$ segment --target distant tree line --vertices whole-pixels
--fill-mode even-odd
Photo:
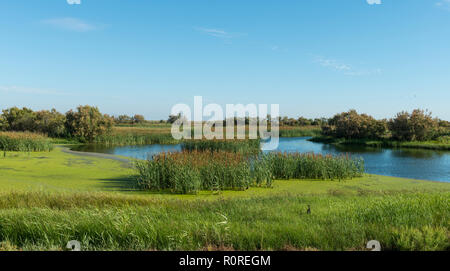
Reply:
[[[327,123],[329,119],[325,118],[320,118],[310,119],[302,117],[297,118],[297,119],[285,116],[279,118],[279,122],[281,126],[320,126]]]
[[[79,106],[75,111],[71,110],[64,114],[57,112],[54,108],[50,111],[44,110],[38,111],[34,111],[28,108],[21,108],[14,107],[3,110],[0,116],[0,131],[25,131],[45,134],[51,137],[68,138],[75,138],[82,142],[91,142],[98,136],[110,132],[114,122],[112,117],[101,113],[98,108],[86,105],[87,106]]]
[[[146,118],[142,115],[137,114],[133,116],[124,115],[120,115],[117,117],[113,117],[114,119],[114,123],[117,124],[132,124],[130,125],[138,124],[142,124],[148,122],[144,119]]]
[[[433,118],[431,112],[425,111],[417,108],[410,113],[404,111],[397,114],[394,118],[378,120],[366,114],[359,114],[354,110],[337,114],[322,125],[322,134],[328,136],[339,138],[354,139],[391,139],[401,141],[421,141],[432,140],[442,136],[446,136],[450,135],[450,126],[448,121]]]
[[[323,135],[339,138],[354,139],[390,139],[402,141],[419,141],[432,140],[442,136],[450,136],[450,122],[432,117],[431,112],[418,109],[411,112],[400,112],[394,118],[378,120],[367,114],[360,114],[353,110],[337,114],[329,119],[324,118],[316,119],[279,117],[279,126],[321,126]],[[22,108],[13,107],[3,110],[0,116],[0,131],[27,131],[45,134],[51,137],[68,138],[74,138],[82,142],[92,142],[97,137],[111,132],[113,125],[122,124],[138,124],[151,123],[141,115],[135,115],[131,117],[126,115],[121,115],[114,117],[101,113],[97,107],[87,105],[78,107],[63,114],[54,109],[49,110],[34,111],[26,107]],[[173,123],[184,116],[180,114],[169,116],[168,121],[161,120],[160,123]],[[247,116],[244,120],[245,124],[249,124],[250,120]],[[267,118],[270,123],[271,118],[269,114]],[[235,125],[238,119],[234,118]],[[227,121],[224,120],[224,127]]]

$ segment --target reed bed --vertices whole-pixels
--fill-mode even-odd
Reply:
[[[136,168],[138,172],[137,184],[140,189],[154,191],[167,191],[184,194],[197,192],[201,190],[209,190],[214,191],[244,189],[254,186],[271,186],[274,179],[307,179],[340,180],[363,176],[364,172],[364,161],[360,159],[353,159],[347,156],[339,156],[291,153],[273,153],[256,155],[249,155],[238,152],[212,151],[203,151],[194,150],[172,153],[162,153],[154,156],[146,161],[136,161]]]
[[[177,144],[180,142],[173,138],[171,134],[154,134],[148,133],[150,134],[116,134],[106,135],[100,136],[95,139],[93,143],[100,145],[109,146],[117,146],[138,145],[164,144],[166,145]]]
[[[273,179],[269,170],[264,160],[258,161],[251,161],[248,156],[240,153],[219,151],[211,152],[203,152],[195,150],[170,153],[162,153],[154,156],[146,161],[140,161],[136,162],[136,168],[138,172],[138,187],[144,190],[159,191],[167,190],[171,192],[184,194],[191,193],[195,193],[201,190],[209,190],[213,191],[228,190],[243,190],[256,185],[265,185],[270,186]]]
[[[306,126],[304,127],[280,127],[279,132],[279,136],[282,137],[312,137],[321,135],[321,128],[318,126]]]
[[[0,150],[4,151],[31,152],[37,152],[50,151],[53,149],[53,145],[50,139],[43,135],[34,133],[26,132],[0,132]]]
[[[270,153],[266,154],[268,162],[272,169],[273,176],[277,179],[308,179],[341,180],[354,178],[363,176],[365,170],[363,158],[352,158],[347,155],[336,156],[328,155],[323,155],[311,153],[304,154],[300,153]]]
[[[137,126],[135,125],[131,126],[123,125],[119,125],[121,126],[116,126],[112,129],[113,134],[141,134],[139,135],[146,134],[170,134],[171,132],[171,126],[156,125],[150,126]]]
[[[222,151],[235,152],[247,154],[258,154],[261,150],[261,143],[260,139],[254,139],[240,140],[234,139],[236,140],[187,140],[183,141],[181,146],[183,150],[188,151],[209,151],[213,152]]]

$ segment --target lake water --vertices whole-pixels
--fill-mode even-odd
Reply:
[[[280,138],[280,143],[277,151],[288,152],[301,152],[306,153],[310,152],[335,155],[348,154],[354,157],[361,157],[365,160],[366,172],[373,174],[427,180],[450,182],[450,151],[440,151],[409,149],[389,149],[371,148],[356,146],[336,146],[320,143],[309,142],[307,138],[303,137],[301,138]],[[130,157],[140,159],[145,159],[150,156],[161,152],[174,151],[181,151],[180,145],[148,145],[146,146],[134,146],[114,147],[108,148],[97,146],[84,146],[75,148],[74,150],[81,151],[105,153]]]

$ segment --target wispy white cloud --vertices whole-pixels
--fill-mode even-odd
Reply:
[[[57,91],[43,89],[18,86],[0,86],[0,92],[11,93],[27,94],[42,95],[53,95],[66,96],[70,96],[73,94]]]
[[[313,61],[323,67],[328,68],[341,73],[345,75],[352,76],[365,76],[379,74],[381,73],[381,69],[364,69],[353,67],[353,66],[349,64],[343,63],[334,59],[327,58],[320,56],[316,56]]]
[[[81,4],[81,0],[67,0],[67,3],[70,5],[75,5],[73,4],[80,5]]]
[[[230,39],[238,37],[244,36],[247,34],[243,33],[234,33],[228,32],[224,30],[220,29],[210,28],[197,27],[193,29],[213,37],[215,37],[223,39]]]
[[[101,26],[87,22],[83,20],[75,18],[67,17],[63,18],[56,18],[43,20],[42,23],[61,29],[66,30],[81,32],[86,32],[100,29],[102,27]]]
[[[273,46],[271,46],[270,49],[274,51],[278,51],[280,49],[279,46],[275,45]]]
[[[441,0],[437,2],[436,1],[435,5],[440,8],[450,11],[450,0]]]
[[[319,56],[317,57],[316,57],[314,61],[320,65],[324,67],[330,68],[337,71],[349,71],[352,69],[349,65],[342,63],[339,62],[333,59],[323,58],[325,57]]]
[[[382,4],[382,0],[366,0],[369,5],[373,5],[377,4],[375,5],[380,5]]]

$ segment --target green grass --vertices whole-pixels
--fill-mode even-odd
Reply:
[[[383,250],[448,250],[450,231],[450,184],[372,175],[345,181],[294,180],[284,181],[276,180],[270,189],[257,187],[244,191],[224,191],[218,195],[205,190],[196,195],[179,195],[137,191],[130,184],[132,180],[128,177],[133,171],[121,162],[93,157],[73,156],[57,149],[49,153],[9,153],[6,158],[0,157],[0,243],[0,249],[51,250],[62,250],[70,239],[82,241],[83,250],[171,250],[226,249],[249,250],[309,249],[330,250],[362,250],[370,239],[380,240]],[[307,205],[311,206],[311,215],[306,214]]]
[[[282,195],[257,198],[238,198],[209,201],[157,200],[139,200],[117,195],[83,194],[72,196],[72,200],[61,203],[61,197],[42,194],[33,194],[37,202],[30,201],[30,194],[16,195],[0,211],[0,239],[11,248],[30,250],[60,249],[70,240],[79,240],[85,250],[189,250],[212,249],[261,250],[304,249],[335,250],[362,250],[368,241],[373,239],[380,240],[383,250],[450,250],[448,236],[449,232],[450,208],[449,193],[423,194],[402,194],[351,196],[321,195],[316,196],[287,193]],[[311,215],[306,214],[307,205],[311,206]]]

